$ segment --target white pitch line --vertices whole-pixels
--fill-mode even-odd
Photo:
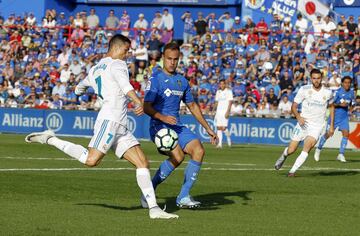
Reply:
[[[28,172],[26,171],[33,172],[39,171],[50,172],[73,171],[115,171],[128,170],[132,171],[136,169],[132,168],[9,168],[7,169],[3,168],[5,169],[0,169],[0,172]],[[201,169],[203,171],[277,171],[272,168],[216,168],[206,167]],[[336,171],[344,171],[342,172],[349,171],[360,172],[360,169],[352,169],[330,168],[303,168],[302,171],[317,171],[326,170],[331,171],[329,170]],[[177,170],[183,170],[186,168],[177,168]],[[157,168],[151,168],[151,170],[157,170]]]
[[[0,157],[0,159],[22,160],[45,160],[64,161],[77,161],[77,160],[70,158],[56,158],[40,157],[42,158],[36,157],[17,157],[8,156],[4,157]],[[221,165],[240,166],[256,166],[256,164],[244,163],[224,163],[218,162],[220,163],[207,162],[203,162],[203,164],[214,165]],[[101,161],[112,162],[127,162],[126,160],[122,160],[118,159],[119,160],[113,160],[105,159]],[[150,163],[162,163],[163,161],[150,160]],[[184,161],[184,163],[189,163],[185,161]]]

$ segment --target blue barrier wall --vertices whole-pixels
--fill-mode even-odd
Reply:
[[[52,129],[58,134],[64,135],[91,136],[93,133],[93,127],[95,123],[97,112],[87,111],[42,110],[0,108],[0,132],[13,133],[26,133],[42,131],[48,129]],[[233,143],[243,143],[266,144],[283,145],[290,141],[291,133],[297,121],[290,119],[270,119],[231,117],[229,124],[229,129]],[[137,138],[149,139],[149,117],[145,116],[137,117],[130,114],[128,121],[128,127]],[[209,142],[209,137],[205,131],[192,116],[187,115],[181,117],[182,123],[195,133],[196,133],[201,140],[205,142]],[[214,127],[213,118],[205,117],[213,129]]]

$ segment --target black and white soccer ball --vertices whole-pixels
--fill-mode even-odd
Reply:
[[[154,141],[158,149],[158,150],[166,152],[170,151],[174,149],[178,143],[178,137],[177,133],[173,130],[168,128],[163,128],[156,133]]]

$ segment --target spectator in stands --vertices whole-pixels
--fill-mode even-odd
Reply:
[[[216,18],[216,14],[214,13],[210,13],[207,17],[206,15],[205,21],[209,22],[208,23],[208,26],[209,32],[213,33],[218,30],[219,30],[219,22]]]
[[[295,29],[301,31],[299,32],[304,33],[308,28],[308,22],[300,13],[297,15],[297,19],[295,23]]]
[[[82,18],[80,12],[76,13],[76,16],[72,23],[72,27],[78,27],[83,28],[85,23]]]
[[[161,49],[163,45],[163,43],[159,40],[160,36],[156,34],[152,33],[154,34],[151,34],[150,39],[147,41],[146,46],[146,47],[148,51],[149,56],[153,58],[159,58],[161,54]]]
[[[230,13],[229,12],[225,12],[218,20],[218,21],[223,23],[224,27],[224,29],[223,27],[224,32],[228,32],[232,31],[233,26],[234,22],[234,19],[232,18]]]
[[[160,25],[157,27],[160,29],[165,29],[169,31],[172,31],[174,26],[174,22],[173,15],[169,13],[169,11],[166,7],[163,11],[162,18]]]
[[[26,24],[30,26],[35,26],[37,23],[36,18],[32,12],[30,12],[29,15],[26,20]]]
[[[278,108],[280,112],[280,115],[285,117],[286,118],[290,118],[291,116],[291,108],[292,104],[289,100],[287,95],[284,95],[281,100],[279,104]]]
[[[203,18],[203,14],[202,12],[198,12],[198,17],[194,24],[196,31],[196,35],[200,36],[200,37],[204,35],[206,33],[207,23],[205,19]]]
[[[153,32],[157,32],[159,28],[160,29],[161,28],[162,16],[160,12],[161,11],[157,11],[156,10],[155,15],[152,21],[151,22],[151,27],[153,30]]]
[[[119,27],[121,31],[121,34],[127,37],[129,36],[129,32],[131,31],[129,31],[131,20],[131,19],[127,11],[125,10],[124,9],[121,17],[119,21]]]
[[[280,30],[283,32],[287,31],[292,32],[293,30],[292,24],[291,22],[291,18],[289,17],[285,17],[283,23],[282,21]]]
[[[190,42],[193,36],[194,21],[193,20],[189,11],[186,11],[181,17],[181,18],[184,22],[183,40],[183,43],[186,44]]]
[[[134,28],[137,29],[137,33],[139,34],[140,33],[143,35],[147,34],[146,33],[146,31],[148,27],[148,23],[144,17],[144,15],[145,14],[141,13],[137,16],[139,17],[137,21],[134,24]]]
[[[334,22],[331,21],[329,16],[325,16],[324,18],[324,22],[322,30],[323,36],[326,40],[329,36],[330,38],[330,33],[332,30],[336,30],[337,27],[336,26],[334,23]]]
[[[108,17],[106,18],[106,22],[105,27],[111,31],[111,32],[115,32],[115,28],[116,30],[119,26],[120,21],[119,20],[115,15],[114,12],[114,10],[110,10],[109,13]]]
[[[90,29],[94,29],[98,27],[100,22],[99,19],[100,18],[96,15],[95,10],[96,9],[92,8],[90,10],[90,15],[88,15],[86,21],[87,25]]]
[[[256,25],[256,31],[261,34],[262,37],[266,37],[268,34],[268,25],[266,23],[264,18],[262,17],[258,23]]]
[[[83,29],[82,29],[78,24],[72,33],[71,36],[71,41],[75,42],[75,44],[79,47],[80,47],[82,43],[85,36],[85,33]]]
[[[349,34],[350,39],[351,39],[355,36],[356,30],[358,27],[359,26],[355,23],[354,18],[354,17],[355,16],[351,15],[350,14],[349,19],[347,22],[347,27]]]

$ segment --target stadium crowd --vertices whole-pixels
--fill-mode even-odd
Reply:
[[[188,79],[194,96],[205,114],[213,114],[214,99],[220,80],[226,80],[228,87],[233,90],[234,100],[231,110],[231,115],[241,115],[261,117],[289,117],[292,100],[300,86],[309,83],[309,73],[312,68],[320,68],[324,76],[323,84],[333,90],[340,88],[342,76],[350,76],[354,79],[352,85],[357,96],[355,106],[352,112],[352,119],[360,120],[360,91],[358,87],[360,80],[360,15],[355,23],[354,16],[342,16],[338,22],[334,22],[329,16],[318,16],[317,21],[311,22],[299,15],[293,26],[290,19],[274,14],[270,23],[263,20],[254,23],[248,16],[245,24],[239,16],[232,16],[227,12],[218,17],[213,13],[206,16],[199,12],[193,17],[190,12],[185,12],[181,17],[183,21],[183,37],[181,41],[181,54],[177,71]],[[167,9],[157,12],[149,25],[144,15],[130,16],[125,10],[121,13],[110,10],[105,22],[100,22],[95,10],[79,12],[74,16],[67,16],[62,12],[58,13],[53,9],[47,10],[43,19],[38,19],[31,13],[20,16],[11,15],[6,18],[0,17],[0,106],[49,109],[75,109],[84,110],[99,109],[100,103],[90,87],[84,95],[77,97],[74,92],[76,84],[84,78],[91,67],[106,55],[108,40],[116,33],[121,33],[132,40],[131,50],[127,57],[130,79],[135,90],[143,97],[148,80],[162,64],[161,53],[163,45],[173,40],[174,19]],[[181,112],[187,113],[186,107],[182,105]]]

